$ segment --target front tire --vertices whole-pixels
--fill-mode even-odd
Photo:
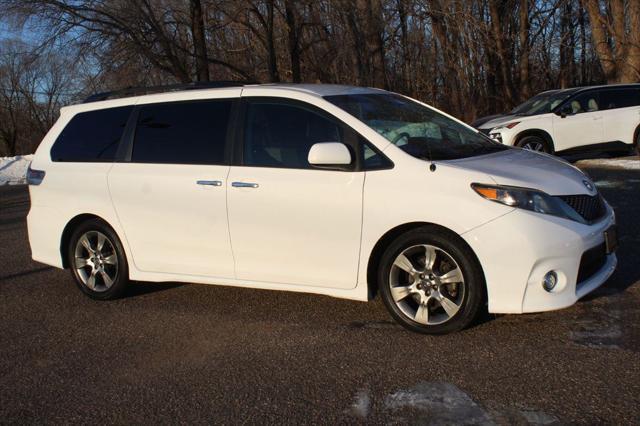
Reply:
[[[393,318],[404,327],[412,331],[428,334],[444,334],[460,330],[466,327],[477,317],[484,300],[484,278],[478,262],[468,246],[458,237],[436,228],[426,227],[413,230],[401,235],[386,249],[382,257],[378,272],[378,280],[383,301]]]
[[[67,258],[73,278],[81,291],[91,298],[99,300],[108,300],[120,297],[128,286],[128,266],[124,250],[116,233],[103,221],[96,219],[91,219],[80,224],[72,233],[67,250]]]
[[[549,143],[546,140],[539,136],[532,135],[530,136],[526,136],[516,142],[515,146],[516,146],[526,150],[537,152],[542,152],[550,154],[553,153]]]

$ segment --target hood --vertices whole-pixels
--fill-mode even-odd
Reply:
[[[490,129],[507,123],[511,121],[517,120],[522,121],[523,117],[509,114],[510,115],[501,115],[494,118],[483,123],[479,128],[482,129]]]
[[[479,128],[485,123],[491,120],[504,116],[504,114],[494,114],[496,115],[492,115],[481,117],[477,119],[470,123],[471,126],[475,128]]]
[[[473,157],[447,162],[449,164],[489,175],[497,184],[529,188],[541,190],[551,195],[575,195],[582,194],[595,195],[597,191],[592,181],[580,170],[563,160],[551,156],[517,148],[512,148],[507,150],[483,156]],[[590,185],[592,190],[588,189],[586,183]]]

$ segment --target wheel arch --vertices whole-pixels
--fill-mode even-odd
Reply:
[[[639,123],[634,132],[634,135],[632,141],[632,145],[640,149],[640,125]]]
[[[537,136],[543,138],[549,145],[551,149],[551,153],[555,152],[555,148],[554,144],[553,139],[550,134],[546,131],[541,129],[528,129],[519,133],[515,136],[513,145],[516,146],[519,141],[523,138],[529,136]]]
[[[473,256],[473,260],[477,265],[482,275],[483,279],[484,295],[483,295],[485,302],[487,299],[487,290],[486,279],[482,265],[473,249],[460,235],[448,228],[443,226],[428,222],[412,222],[399,225],[389,230],[383,235],[378,240],[374,246],[369,257],[367,267],[367,284],[368,296],[371,301],[378,294],[379,284],[377,281],[377,270],[381,257],[388,246],[400,235],[415,229],[424,228],[430,228],[437,231],[446,233],[466,247]]]
[[[61,236],[59,251],[62,261],[63,268],[68,269],[69,267],[67,256],[65,252],[69,244],[70,239],[75,229],[81,224],[89,220],[95,219],[99,220],[108,226],[117,234],[118,234],[112,226],[103,218],[97,215],[88,213],[85,213],[77,215],[67,222]]]

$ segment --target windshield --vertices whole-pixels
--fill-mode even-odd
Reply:
[[[464,158],[501,151],[507,148],[477,132],[429,108],[402,96],[390,93],[384,94],[367,94],[326,96],[325,99],[354,116],[372,128],[401,149],[415,157],[428,160],[443,160]]]
[[[524,116],[528,116],[549,113],[556,107],[566,99],[571,96],[574,92],[570,90],[564,90],[562,91],[557,91],[541,93],[533,97],[521,104],[511,111],[511,114]]]

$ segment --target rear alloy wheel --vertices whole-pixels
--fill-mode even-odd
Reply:
[[[86,294],[95,299],[104,300],[116,298],[120,296],[128,284],[128,267],[121,244],[114,231],[100,220],[91,220],[81,224],[74,232],[71,238],[68,251],[68,262],[77,285]]]
[[[446,333],[459,330],[469,325],[476,317],[483,299],[483,278],[476,261],[467,246],[441,231],[423,228],[400,236],[387,250],[383,256],[378,279],[381,284],[381,293],[385,304],[392,315],[400,324],[413,331],[434,334]]]
[[[538,152],[551,153],[548,143],[542,138],[538,136],[526,136],[520,140],[516,144],[516,146],[521,148],[527,150]]]

